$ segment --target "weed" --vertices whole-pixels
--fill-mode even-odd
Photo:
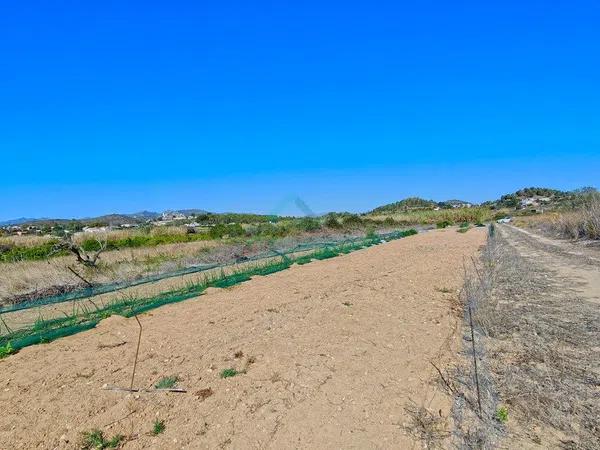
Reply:
[[[342,303],[343,305],[348,307],[352,306],[352,303],[347,301]]]
[[[437,291],[443,293],[452,293],[452,290],[448,288],[444,287],[440,288],[436,288]]]
[[[156,436],[164,432],[166,427],[164,421],[158,419],[154,421],[153,425],[152,434]]]
[[[457,232],[462,233],[466,233],[470,228],[467,223],[467,227],[460,227],[457,231]]]
[[[442,229],[447,227],[453,224],[449,221],[445,220],[436,223],[436,227],[439,229]]]
[[[227,369],[223,369],[220,374],[220,377],[223,378],[227,378],[236,376],[236,375],[244,373],[244,371],[237,371],[237,370],[233,368],[229,368]]]
[[[155,385],[156,390],[157,389],[170,389],[175,387],[176,385],[180,380],[178,376],[170,376],[168,377],[164,377],[158,381]]]
[[[2,359],[8,356],[13,353],[14,353],[14,350],[10,342],[3,346],[0,346],[0,359]]]
[[[114,436],[109,440],[106,439],[102,431],[97,429],[88,432],[84,432],[82,436],[82,448],[86,450],[100,450],[110,448],[117,448],[122,441],[124,440],[124,436],[118,434]]]
[[[507,407],[504,406],[500,406],[496,411],[494,416],[496,420],[497,420],[501,423],[506,423],[508,420],[508,411]]]

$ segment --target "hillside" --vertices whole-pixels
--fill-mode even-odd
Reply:
[[[428,200],[417,197],[410,197],[400,201],[380,206],[370,211],[371,214],[375,214],[390,213],[410,210],[423,209],[431,209],[435,208],[439,204],[432,200]]]

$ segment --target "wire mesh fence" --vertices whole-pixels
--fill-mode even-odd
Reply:
[[[209,287],[225,288],[244,282],[257,275],[266,275],[287,269],[293,264],[305,264],[313,260],[323,260],[381,243],[416,234],[417,230],[407,230],[338,241],[304,243],[284,250],[273,249],[240,262],[218,265],[214,264],[192,267],[127,283],[116,283],[96,286],[65,294],[42,298],[16,305],[11,305],[0,309],[0,353],[8,354],[28,346],[46,342],[92,328],[101,320],[115,314],[130,317],[167,304],[175,303],[199,296]],[[147,292],[128,292],[128,288],[146,285],[153,287]]]

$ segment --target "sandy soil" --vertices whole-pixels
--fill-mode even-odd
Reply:
[[[79,448],[82,432],[100,428],[108,439],[118,433],[128,436],[123,448],[422,448],[417,436],[411,433],[411,418],[404,409],[411,400],[447,418],[452,401],[440,389],[430,360],[443,367],[455,357],[459,344],[459,319],[451,309],[462,281],[462,258],[472,256],[485,240],[485,229],[474,229],[462,234],[447,228],[395,241],[328,260],[317,261],[224,290],[212,290],[199,298],[157,309],[140,317],[144,327],[135,385],[150,388],[161,377],[177,374],[188,393],[130,393],[101,389],[104,384],[129,386],[138,328],[134,319],[108,318],[95,329],[45,345],[30,347],[1,361],[0,401],[4,409],[0,418],[0,448]],[[219,373],[228,367],[247,371],[233,378],[221,379]],[[166,430],[156,437],[150,434],[155,419],[165,420]]]

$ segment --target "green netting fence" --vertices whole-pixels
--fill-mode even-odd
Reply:
[[[226,288],[250,280],[253,275],[268,275],[288,268],[293,264],[305,264],[315,259],[322,260],[345,254],[383,242],[417,234],[416,230],[394,232],[381,235],[352,239],[336,243],[321,243],[321,247],[309,249],[298,246],[283,252],[273,252],[256,259],[250,266],[246,260],[244,267],[236,269],[227,274],[224,269],[231,264],[221,266],[221,272],[207,274],[201,282],[188,283],[185,287],[168,291],[152,297],[114,299],[101,307],[86,305],[75,301],[123,288],[116,285],[108,286],[90,293],[82,291],[76,295],[57,296],[23,305],[19,309],[13,308],[11,312],[20,311],[50,304],[74,300],[71,314],[63,312],[64,317],[45,319],[41,316],[30,326],[12,331],[1,318],[4,311],[0,311],[0,328],[4,324],[3,332],[0,336],[0,358],[27,346],[47,342],[93,328],[101,320],[115,314],[126,317],[130,317],[164,305],[178,302],[199,296],[209,287]],[[145,282],[155,281],[168,277],[162,276]],[[195,271],[200,272],[207,269],[203,267]],[[142,283],[129,283],[127,287]],[[195,273],[186,271],[178,274]],[[307,252],[301,255],[293,255],[301,252]],[[171,273],[168,276],[178,276]],[[220,267],[215,265],[211,269]],[[269,259],[261,262],[260,259]]]

